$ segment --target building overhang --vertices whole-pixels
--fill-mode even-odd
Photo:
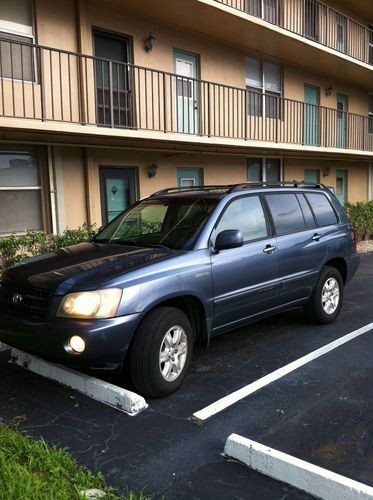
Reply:
[[[373,161],[373,151],[368,151],[294,144],[263,141],[209,137],[176,133],[168,133],[138,130],[119,129],[75,124],[63,124],[56,122],[43,122],[12,118],[10,119],[2,118],[0,122],[0,143],[8,144],[12,143],[54,145],[64,146],[85,147],[110,148],[153,152],[211,154],[239,156],[246,156],[256,154],[270,154],[278,156],[310,158],[320,158],[340,160],[360,160]]]
[[[368,89],[372,87],[373,73],[373,66],[360,61],[349,56],[292,32],[214,0],[158,0],[152,3],[145,0],[126,0],[125,9],[154,21],[167,23],[189,31],[198,33],[242,48],[250,52],[277,58],[285,63],[318,73],[339,75],[340,79]],[[105,4],[124,10],[123,0],[105,0]]]

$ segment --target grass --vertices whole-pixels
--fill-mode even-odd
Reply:
[[[118,496],[113,488],[106,486],[102,474],[94,474],[84,467],[79,465],[69,453],[54,446],[48,446],[44,440],[33,440],[20,432],[16,423],[5,425],[0,422],[0,500],[70,500],[86,498],[80,495],[79,491],[96,488],[106,492],[105,500],[144,500],[145,498],[141,493],[139,497],[130,492],[123,496]]]

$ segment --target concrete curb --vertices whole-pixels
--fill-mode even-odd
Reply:
[[[125,412],[129,415],[134,416],[148,407],[147,403],[143,397],[135,393],[109,383],[88,375],[73,370],[69,368],[54,364],[43,360],[37,357],[16,349],[12,349],[11,354],[11,362],[42,376],[60,383],[77,391],[95,400]]]
[[[368,500],[373,498],[373,488],[348,478],[299,459],[236,434],[231,434],[226,441],[224,452],[226,456],[236,459],[257,471],[277,480],[287,483],[321,499],[328,500]]]

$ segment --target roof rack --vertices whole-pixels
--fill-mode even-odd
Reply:
[[[310,183],[302,181],[298,181],[294,180],[295,181],[281,181],[275,182],[277,181],[247,182],[243,183],[232,186],[231,187],[228,192],[230,193],[247,189],[254,188],[260,188],[267,187],[265,188],[280,187],[293,187],[298,188],[298,187],[322,189],[326,187],[320,183]]]
[[[209,185],[208,186],[204,186],[182,187],[174,187],[163,189],[152,194],[151,197],[166,194],[170,194],[180,192],[210,191],[221,192],[228,192],[234,185]]]
[[[154,197],[156,196],[176,193],[180,192],[184,193],[188,193],[201,191],[214,192],[231,193],[248,189],[264,188],[283,187],[307,188],[326,189],[324,185],[320,183],[311,183],[293,180],[293,181],[278,181],[247,182],[238,184],[224,185],[210,185],[204,186],[182,187],[173,187],[160,190],[152,194],[150,197]]]

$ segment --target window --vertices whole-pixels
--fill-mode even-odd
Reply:
[[[257,59],[246,57],[246,88],[248,92],[248,114],[254,116],[263,116],[267,118],[280,118],[280,98],[282,94],[281,75],[281,67],[275,64],[267,63]]]
[[[246,12],[254,16],[259,17],[267,21],[272,23],[277,24],[278,20],[278,0],[246,0]]]
[[[33,53],[33,48],[25,44],[29,44],[34,42],[32,6],[31,0],[2,0],[0,3],[0,38],[8,40],[0,42],[0,52],[1,58],[0,73],[0,77],[10,78],[28,81],[33,81],[35,72]]]
[[[42,188],[37,155],[29,152],[0,152],[0,234],[6,234],[16,232],[23,232],[27,229],[34,230],[43,230],[42,203]]]
[[[268,181],[277,182],[281,181],[281,159],[277,158],[248,158],[248,171],[247,175],[248,181],[255,182]]]
[[[337,223],[337,218],[335,213],[329,201],[325,195],[321,194],[316,194],[312,193],[306,195],[309,202],[315,215],[318,226],[324,226],[331,225]]]
[[[318,169],[305,169],[304,172],[304,182],[314,184],[319,184],[320,182],[320,170]]]
[[[294,194],[275,194],[271,195],[267,195],[266,199],[271,212],[277,235],[280,235],[300,231],[305,229],[305,224],[302,212],[298,200]]]
[[[222,231],[230,229],[240,230],[243,236],[244,242],[251,241],[264,238],[268,236],[265,215],[260,200],[258,196],[251,196],[249,197],[239,198],[230,203],[225,211],[216,228],[216,234],[218,234]]]
[[[336,14],[336,20],[337,42],[337,50],[346,53],[347,51],[347,19],[344,15],[337,13]]]
[[[319,36],[319,4],[314,0],[304,0],[304,35],[309,38],[314,40],[318,40]]]
[[[368,132],[369,134],[373,134],[373,94],[370,94],[369,97],[369,102],[368,107],[369,105],[368,112]]]
[[[303,194],[299,195],[297,195],[297,198],[302,210],[306,227],[307,229],[314,228],[315,228],[315,223],[314,218],[308,203],[307,202]]]

